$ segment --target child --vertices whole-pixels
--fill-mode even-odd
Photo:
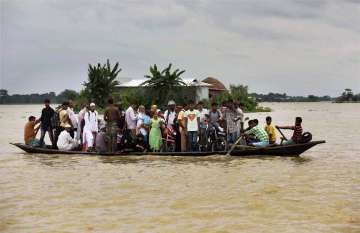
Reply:
[[[117,137],[117,141],[116,139],[117,145],[117,151],[121,151],[124,150],[125,138],[123,133],[123,129],[119,128],[118,130]]]
[[[147,150],[146,144],[144,140],[144,136],[140,133],[137,135],[136,142],[135,151],[138,152],[146,152]]]
[[[150,149],[153,151],[160,151],[160,148],[162,143],[162,139],[161,128],[162,122],[160,118],[158,117],[158,113],[156,112],[153,113],[153,117],[151,120],[150,128],[149,141]]]
[[[303,131],[302,126],[302,118],[300,117],[296,117],[295,122],[295,126],[276,126],[277,128],[282,129],[289,129],[294,131],[293,134],[292,138],[284,143],[286,145],[299,143],[301,140]]]
[[[269,116],[267,116],[266,119],[266,124],[264,128],[267,133],[269,137],[269,144],[275,144],[276,142],[276,132],[274,126],[272,124],[272,118]]]

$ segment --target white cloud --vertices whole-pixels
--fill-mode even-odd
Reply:
[[[360,5],[355,1],[300,0],[286,1],[275,0],[263,1],[258,0],[240,1],[233,0],[191,1],[182,0],[120,1],[113,0],[99,1],[34,1],[0,1],[2,11],[1,26],[2,30],[1,41],[1,87],[8,89],[12,92],[31,92],[60,91],[66,88],[80,89],[82,82],[86,79],[87,64],[105,60],[109,58],[114,62],[119,61],[123,69],[120,76],[141,77],[146,74],[150,65],[154,63],[165,65],[170,62],[180,68],[186,69],[185,76],[204,78],[209,75],[217,77],[226,83],[247,84],[251,90],[262,92],[277,91],[296,95],[301,94],[337,95],[346,87],[351,87],[360,92],[360,44]]]

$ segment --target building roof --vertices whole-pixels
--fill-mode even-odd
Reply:
[[[140,85],[149,79],[133,79],[119,84],[118,87],[137,87],[142,86]],[[211,88],[212,85],[211,84],[199,81],[196,79],[192,79],[184,78],[183,81],[189,86],[203,86]]]
[[[201,81],[209,84],[212,86],[208,89],[210,90],[214,90],[223,91],[227,90],[227,89],[224,84],[217,79],[216,79],[212,77],[208,77]]]

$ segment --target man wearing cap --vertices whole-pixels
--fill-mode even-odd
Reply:
[[[165,111],[164,116],[166,126],[170,127],[174,128],[173,127],[175,123],[176,118],[176,114],[175,109],[176,105],[175,101],[171,100],[168,103],[168,109]]]
[[[58,149],[61,150],[66,151],[70,151],[75,149],[78,147],[78,143],[77,140],[73,139],[70,134],[72,127],[70,124],[65,124],[64,127],[65,131],[64,129],[60,134],[58,138],[57,145]]]
[[[98,114],[96,110],[95,111],[96,106],[95,103],[91,103],[89,111],[86,112],[84,116],[84,121],[85,123],[83,131],[83,150],[86,151],[93,151],[95,146],[96,136],[98,132],[98,118],[97,120]]]

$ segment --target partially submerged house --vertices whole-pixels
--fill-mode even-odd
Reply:
[[[224,84],[217,79],[212,77],[208,77],[201,81],[203,82],[212,85],[210,86],[209,87],[209,97],[207,98],[211,99],[215,97],[223,92],[228,91]]]
[[[183,86],[177,94],[182,96],[187,99],[192,99],[196,102],[203,100],[207,100],[217,95],[222,91],[227,91],[224,85],[219,81],[213,78],[208,78],[202,81],[195,79],[184,78],[183,80],[186,85],[187,86]],[[127,79],[119,79],[120,84],[118,86],[119,91],[134,90],[141,88],[148,88],[145,86],[140,85],[148,79],[131,79],[125,78]]]

